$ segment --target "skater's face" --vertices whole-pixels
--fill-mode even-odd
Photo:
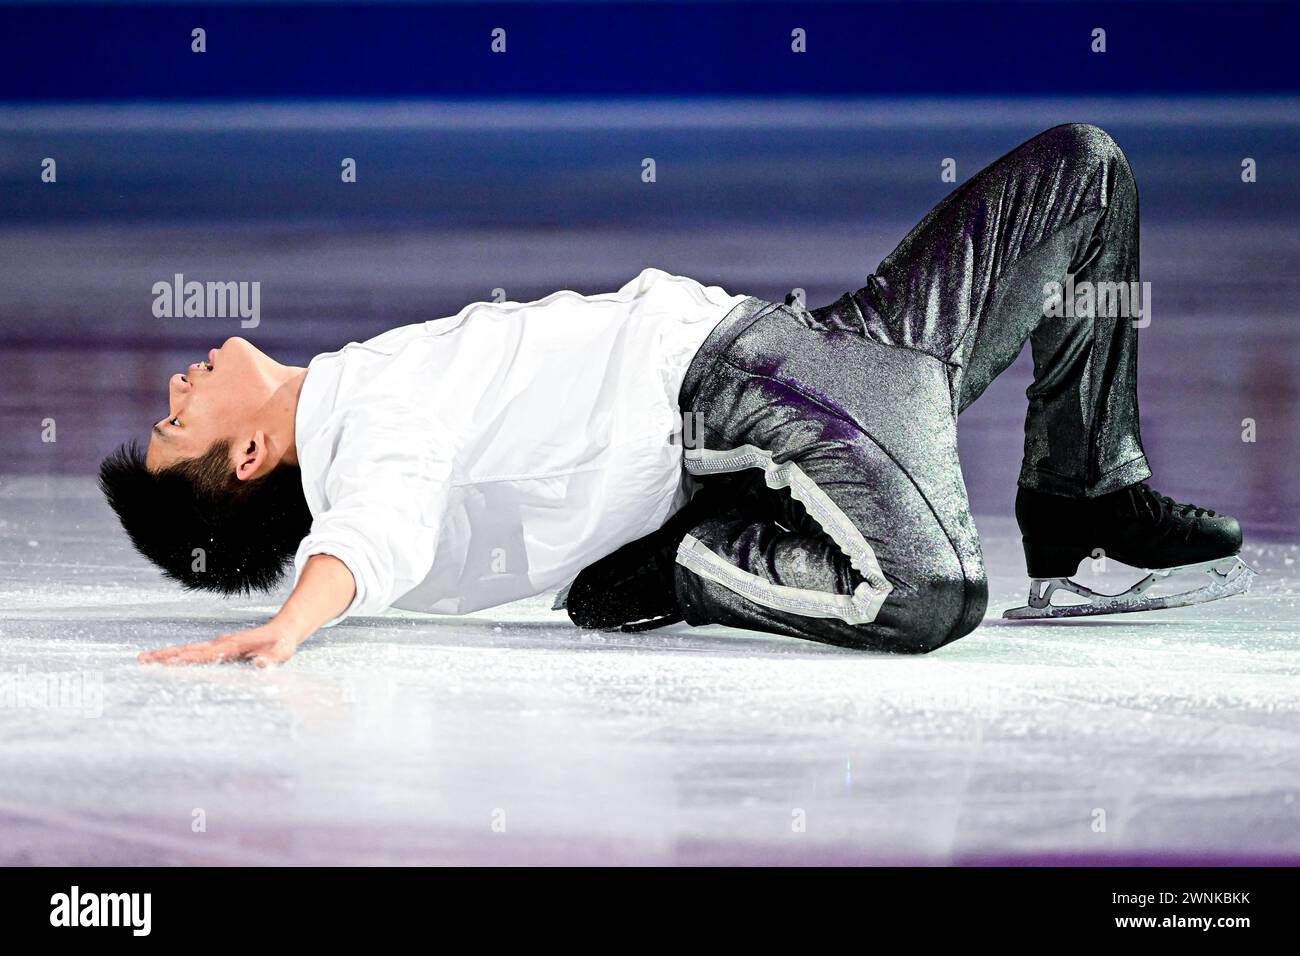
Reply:
[[[168,383],[168,414],[154,423],[146,459],[146,466],[156,471],[183,459],[198,457],[207,452],[216,441],[231,442],[232,470],[236,469],[243,442],[262,427],[261,417],[274,389],[268,373],[277,364],[244,338],[233,337],[209,352],[206,361],[192,362],[185,372],[172,375]]]

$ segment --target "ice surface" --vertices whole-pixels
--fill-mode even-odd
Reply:
[[[404,613],[350,622],[312,639],[289,665],[267,672],[243,665],[171,670],[135,664],[137,651],[167,643],[199,640],[261,620],[273,602],[224,601],[180,593],[132,553],[87,479],[23,477],[0,481],[0,672],[11,691],[0,712],[0,864],[928,862],[1102,860],[1300,860],[1300,657],[1297,653],[1297,546],[1273,543],[1247,549],[1246,558],[1265,572],[1249,596],[1190,609],[1054,624],[1001,622],[995,615],[1024,598],[1023,566],[1008,518],[981,521],[992,578],[991,616],[976,633],[930,657],[868,655],[721,627],[610,636],[578,631],[543,598],[464,618],[433,618]],[[50,674],[62,675],[63,700],[11,694]]]

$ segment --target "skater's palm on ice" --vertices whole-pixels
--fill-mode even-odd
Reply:
[[[293,656],[300,642],[282,628],[271,623],[243,631],[226,633],[211,641],[170,647],[141,653],[137,659],[142,663],[159,663],[167,665],[196,664],[250,660],[260,667],[283,663]]]
[[[291,658],[301,644],[326,622],[342,614],[352,601],[355,594],[355,583],[350,571],[340,560],[328,554],[317,554],[310,557],[294,590],[277,615],[268,623],[248,630],[226,633],[211,641],[165,648],[140,654],[138,658],[141,663],[196,664],[250,660],[260,667],[283,663]]]

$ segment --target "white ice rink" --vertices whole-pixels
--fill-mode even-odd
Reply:
[[[134,555],[87,479],[15,477],[0,481],[0,826],[1,864],[729,863],[1270,862],[1300,861],[1300,702],[1296,544],[1248,546],[1245,557],[1264,572],[1249,596],[1191,609],[1045,625],[1001,623],[995,614],[1024,598],[1023,566],[1010,519],[981,521],[993,586],[990,618],[975,634],[927,658],[882,657],[716,627],[615,636],[578,631],[543,599],[461,619],[397,615],[353,621],[310,640],[291,664],[268,672],[245,666],[168,669],[134,663],[136,652],[164,644],[202,640],[263,619],[273,602],[228,602],[180,593]]]

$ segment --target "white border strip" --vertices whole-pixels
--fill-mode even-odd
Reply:
[[[1108,126],[1212,128],[1269,125],[1295,127],[1300,113],[1300,96],[1203,97],[1163,97],[938,98],[920,97],[779,100],[746,98],[590,100],[571,101],[486,99],[469,101],[417,100],[342,101],[138,102],[91,104],[31,104],[0,101],[0,132],[103,131],[187,132],[365,130],[483,131],[491,130],[676,129],[698,130],[757,129],[797,130],[992,129],[1046,128],[1070,120]]]

